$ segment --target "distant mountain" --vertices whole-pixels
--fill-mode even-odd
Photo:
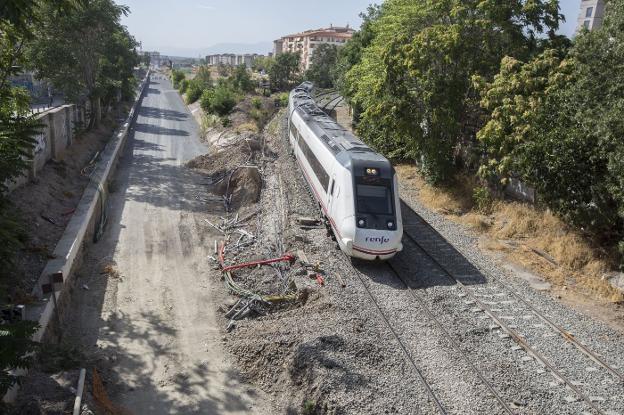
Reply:
[[[243,43],[221,43],[205,48],[190,48],[164,47],[158,51],[164,55],[186,57],[191,57],[195,58],[213,54],[226,53],[242,54],[249,53],[256,53],[265,55],[273,49],[273,43],[269,41],[261,42],[247,44]]]

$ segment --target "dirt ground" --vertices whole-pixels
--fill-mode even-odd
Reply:
[[[197,158],[188,164],[211,179],[213,194],[223,196],[219,189],[219,180],[242,162],[257,166],[262,175],[263,184],[259,202],[233,206],[227,217],[213,219],[220,228],[237,217],[242,218],[255,214],[254,219],[241,221],[241,229],[255,236],[250,246],[234,231],[220,237],[229,240],[225,254],[225,264],[230,265],[293,254],[297,258],[289,263],[233,271],[231,276],[234,287],[222,292],[218,322],[227,333],[223,338],[224,346],[235,358],[244,375],[274,399],[274,413],[299,414],[402,413],[420,398],[411,391],[403,392],[396,388],[405,374],[404,362],[392,345],[378,343],[386,334],[378,321],[371,321],[371,310],[365,310],[366,299],[360,290],[355,297],[352,290],[357,287],[350,274],[350,266],[322,225],[302,226],[301,218],[318,218],[318,210],[291,156],[285,136],[285,118],[283,110],[268,125],[260,136],[239,135],[231,146],[222,147],[220,152]],[[241,292],[249,292],[260,297],[272,299],[271,304],[244,300],[242,306],[239,300]],[[248,318],[238,319],[232,315],[249,307]],[[387,368],[387,373],[373,375],[381,365]],[[223,279],[219,270],[210,274],[216,280]],[[309,262],[302,262],[301,251]]]
[[[17,303],[29,303],[30,293],[45,265],[50,258],[85,189],[89,182],[90,164],[96,154],[101,151],[113,135],[115,129],[125,118],[129,109],[128,104],[106,117],[98,129],[78,135],[61,161],[49,161],[38,175],[37,179],[14,191],[11,196],[11,200],[20,216],[26,228],[27,239],[26,246],[17,255],[15,259],[17,271],[15,281],[11,281],[9,290],[10,302]]]
[[[75,312],[62,325],[62,344],[80,356],[75,365],[88,368],[86,394],[99,402],[90,410],[112,405],[114,413],[151,414],[190,413],[214,414],[271,413],[261,393],[246,383],[232,364],[221,346],[219,326],[215,318],[220,284],[209,278],[212,265],[208,259],[216,236],[205,220],[212,218],[210,212],[223,214],[224,206],[220,199],[207,194],[208,179],[184,166],[190,160],[208,151],[198,138],[198,128],[181,99],[168,80],[154,76],[141,105],[115,176],[116,190],[110,195],[108,225],[101,240],[86,251],[83,266],[77,271],[70,308]],[[97,399],[92,369],[98,370],[106,397]]]

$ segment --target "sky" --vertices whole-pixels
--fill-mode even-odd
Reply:
[[[142,44],[143,50],[157,50],[164,54],[195,57],[207,53],[229,52],[226,50],[216,50],[210,46],[222,44],[221,49],[236,46],[249,49],[243,52],[269,53],[272,40],[288,34],[315,28],[326,27],[331,24],[341,26],[348,24],[357,29],[361,23],[360,14],[373,0],[309,0],[305,1],[289,0],[114,0],[130,7],[131,14],[122,20],[129,30]],[[562,25],[561,33],[572,36],[574,32],[581,0],[560,0],[560,5],[567,22]]]

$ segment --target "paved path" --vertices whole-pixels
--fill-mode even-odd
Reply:
[[[222,350],[218,326],[215,320],[213,293],[219,281],[209,277],[207,258],[214,243],[201,219],[211,207],[195,196],[205,197],[205,179],[182,166],[188,160],[207,151],[198,139],[196,123],[168,80],[153,79],[145,96],[116,177],[116,191],[111,195],[109,220],[104,238],[90,249],[78,285],[88,284],[89,290],[82,290],[76,294],[77,319],[68,330],[88,350],[102,349],[110,365],[106,375],[111,385],[113,401],[136,414],[241,414],[246,413],[271,414],[260,395],[241,381]],[[101,274],[102,266],[114,262],[120,278],[107,278]]]

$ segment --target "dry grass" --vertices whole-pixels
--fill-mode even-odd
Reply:
[[[465,178],[457,178],[454,187],[441,189],[435,188],[425,182],[414,166],[397,166],[397,170],[403,187],[408,191],[414,191],[423,205],[432,210],[448,215],[450,219],[465,225],[486,236],[491,241],[482,245],[488,249],[502,251],[509,260],[516,262],[537,273],[556,286],[572,288],[598,299],[614,302],[624,302],[624,294],[610,285],[604,277],[607,272],[615,268],[615,264],[578,232],[571,229],[557,217],[551,213],[522,203],[503,201],[498,201],[493,204],[490,214],[486,216],[474,210],[472,199],[475,182]]]
[[[246,132],[257,133],[259,132],[258,126],[254,123],[248,122],[238,125],[235,129],[236,133],[239,134]]]
[[[474,188],[474,180],[464,176],[460,176],[456,177],[454,188],[441,188],[435,187],[425,182],[415,166],[411,165],[400,165],[395,168],[402,184],[407,187],[412,188],[417,190],[419,199],[427,207],[435,211],[447,214],[461,215],[471,210],[473,205],[472,196],[472,192]]]

